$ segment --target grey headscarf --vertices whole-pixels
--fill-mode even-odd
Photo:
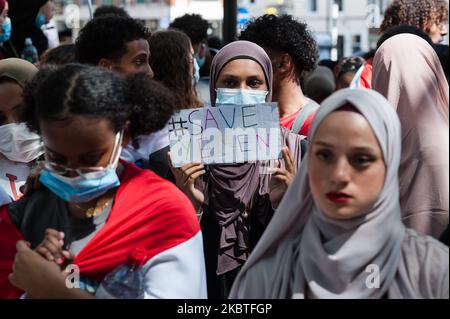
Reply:
[[[303,161],[298,174],[287,192],[266,231],[237,278],[230,295],[231,298],[288,298],[295,297],[304,298],[306,293],[308,298],[380,298],[384,296],[394,281],[402,256],[402,245],[405,235],[405,228],[401,221],[401,212],[399,202],[398,170],[401,150],[400,123],[395,112],[384,97],[375,91],[358,89],[343,89],[324,101],[315,117],[310,133],[312,140],[320,123],[332,112],[347,104],[353,105],[369,122],[380,144],[386,168],[386,175],[384,185],[377,201],[369,211],[360,216],[347,220],[336,220],[326,217],[314,203],[308,182],[308,166],[309,158]],[[369,274],[365,270],[368,265],[378,265],[380,273],[380,289],[371,289],[366,286],[366,280]]]
[[[210,73],[210,93],[211,105],[215,106],[216,102],[216,82],[223,68],[232,61],[240,59],[249,59],[258,63],[264,71],[268,87],[268,94],[265,101],[269,102],[272,101],[273,87],[272,89],[273,71],[271,61],[268,55],[261,47],[254,43],[247,41],[235,41],[225,46],[217,53],[212,62]]]

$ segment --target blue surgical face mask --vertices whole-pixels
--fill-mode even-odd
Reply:
[[[44,25],[46,24],[46,19],[44,15],[42,14],[38,14],[36,17],[36,18],[35,22],[37,27],[40,28]]]
[[[2,25],[2,31],[0,35],[0,43],[2,43],[6,42],[10,39],[11,35],[12,27],[10,17],[6,18]]]
[[[76,177],[67,177],[51,171],[47,169],[43,170],[40,175],[40,182],[58,196],[67,202],[76,203],[84,203],[95,199],[101,196],[111,189],[120,185],[120,182],[116,172],[116,170],[121,150],[122,133],[118,133],[110,162],[104,170],[85,173]]]
[[[257,90],[241,89],[232,89],[220,88],[216,90],[216,105],[250,105],[261,104],[266,103],[266,98],[268,94],[268,91]]]
[[[200,68],[195,58],[194,60],[194,74],[193,78],[194,84],[197,84],[199,82],[200,78]]]
[[[197,63],[199,68],[203,67],[204,63],[205,65],[206,57],[201,58],[197,53],[195,56],[195,59]]]

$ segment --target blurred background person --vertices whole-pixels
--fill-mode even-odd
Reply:
[[[328,67],[322,66],[318,66],[315,70],[309,73],[303,78],[302,82],[303,86],[303,90],[306,96],[310,98],[319,104],[329,96],[336,90],[336,85],[334,75],[332,71]]]
[[[203,19],[201,15],[195,14],[186,14],[175,19],[169,26],[169,28],[179,30],[187,34],[190,39],[194,52],[195,63],[197,64],[195,78],[197,91],[201,100],[204,102],[210,103],[209,96],[209,73],[212,60],[211,54],[208,48],[208,32],[209,24],[207,20]]]
[[[349,87],[359,69],[364,65],[365,61],[362,57],[355,56],[353,57],[349,57],[341,59],[338,64],[336,70],[336,90],[338,90]]]
[[[44,51],[48,49],[48,40],[41,28],[47,21],[45,15],[42,14],[42,10],[48,13],[48,8],[52,9],[53,5],[52,0],[36,0],[32,1],[28,0],[16,0],[12,1],[9,1],[9,15],[12,23],[11,46],[17,53],[21,54],[25,45],[25,39],[29,37],[36,48],[40,56]],[[51,16],[47,16],[48,19]]]
[[[17,53],[14,49],[10,42],[12,29],[11,19],[8,17],[8,13],[9,7],[8,1],[4,0],[0,0],[0,60],[11,57],[18,57]]]
[[[441,43],[448,32],[446,24],[448,23],[448,2],[444,0],[394,0],[384,12],[384,19],[380,27],[380,33],[384,33],[388,29],[394,26],[403,24],[415,26],[426,32],[430,37],[434,43]]]
[[[24,60],[15,58],[0,60],[0,186],[9,196],[13,200],[19,199],[22,195],[19,188],[24,185],[31,171],[36,165],[36,161],[44,152],[40,136],[31,132],[25,124],[22,113],[23,105],[23,89],[27,82],[31,80],[38,71],[34,65]]]

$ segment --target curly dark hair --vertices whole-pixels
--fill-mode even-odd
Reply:
[[[386,30],[377,41],[377,49],[380,48],[383,43],[392,37],[397,35],[406,33],[409,34],[413,34],[418,36],[422,38],[426,41],[431,45],[433,45],[432,39],[429,36],[426,32],[421,29],[414,26],[408,25],[398,25],[400,26],[395,26]]]
[[[193,56],[191,52],[191,44],[188,36],[181,31],[173,30],[156,31],[150,38],[150,50],[151,54],[150,65],[154,73],[154,79],[161,82],[168,87],[177,98],[177,105],[179,109],[199,107],[202,105],[197,95],[193,81]]]
[[[295,64],[297,81],[300,83],[300,79],[303,73],[311,71],[316,68],[319,55],[318,47],[316,42],[308,29],[306,24],[298,21],[292,15],[284,15],[278,16],[266,14],[256,19],[253,19],[240,34],[240,40],[246,40],[257,44],[267,50],[284,52],[290,55]]]
[[[75,63],[75,44],[62,44],[62,45],[48,50],[41,56],[40,63],[41,66],[47,64],[60,65],[64,65],[70,63]]]
[[[127,121],[130,121],[130,132],[134,146],[138,147],[137,139],[138,135],[146,135],[164,128],[174,110],[174,100],[169,90],[159,83],[149,78],[147,74],[139,73],[133,74],[123,79],[107,69],[77,64],[69,64],[61,67],[50,66],[42,68],[35,77],[24,89],[24,118],[31,130],[40,133],[40,128],[39,124],[41,120],[60,121],[67,121],[74,115],[81,115],[89,117],[108,119],[116,132],[123,129]]]
[[[449,4],[447,0],[435,0],[436,4],[437,14],[438,25],[439,23],[448,22],[449,20]]]
[[[94,19],[100,17],[100,16],[104,16],[109,14],[116,15],[124,17],[130,17],[126,10],[120,7],[119,7],[112,5],[103,5],[99,7],[94,11],[93,16]]]
[[[181,17],[176,18],[169,26],[168,28],[177,29],[187,34],[191,41],[193,45],[195,45],[206,40],[207,38],[207,31],[209,27],[208,21],[203,19],[201,15],[195,14],[186,14]]]
[[[384,19],[380,27],[380,33],[384,32],[388,29],[395,26],[405,24],[414,26],[423,30],[435,23],[439,23],[438,19],[439,15],[437,9],[437,4],[436,0],[394,0],[389,7],[385,10]]]
[[[146,27],[136,20],[131,18],[114,15],[106,15],[89,21],[81,30],[75,43],[76,49],[76,58],[77,62],[87,64],[97,65],[101,58],[106,58],[118,63],[122,57],[127,51],[127,43],[132,41],[141,39],[148,40],[150,36],[150,32]]]

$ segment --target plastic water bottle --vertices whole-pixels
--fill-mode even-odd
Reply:
[[[25,41],[25,45],[21,55],[21,58],[28,61],[29,62],[34,64],[34,63],[38,62],[38,52],[36,48],[33,44],[31,38],[26,38]]]
[[[140,248],[136,248],[129,257],[127,262],[117,268],[106,276],[101,283],[97,291],[97,296],[101,298],[110,299],[143,299],[145,294],[145,281],[144,283],[145,276],[142,267],[146,260],[146,251]]]

